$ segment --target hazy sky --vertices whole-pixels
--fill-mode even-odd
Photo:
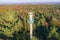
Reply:
[[[35,3],[46,2],[60,2],[60,0],[0,0],[0,4],[3,3]]]

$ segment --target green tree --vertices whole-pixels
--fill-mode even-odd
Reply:
[[[19,14],[15,11],[11,9],[9,9],[6,13],[2,14],[0,14],[1,15],[0,18],[0,31],[1,29],[0,33],[1,33],[9,37],[13,37],[13,33],[16,31],[20,31],[18,30],[21,29],[22,25],[22,22],[20,18],[19,19]]]

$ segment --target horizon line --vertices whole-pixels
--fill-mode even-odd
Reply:
[[[37,3],[33,2],[29,2],[27,3],[0,3],[0,5],[24,5],[27,4],[26,5],[30,4],[28,5],[33,4],[34,5],[35,4],[39,5],[40,4],[60,4],[60,2],[39,2],[41,3],[35,2]]]

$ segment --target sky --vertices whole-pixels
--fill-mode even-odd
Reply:
[[[60,2],[60,0],[0,0],[0,4],[9,3],[40,3],[43,2],[41,3],[48,2]]]

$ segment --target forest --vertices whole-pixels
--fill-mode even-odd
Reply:
[[[30,26],[28,25],[31,25],[27,22],[28,18],[28,14],[29,12],[33,12],[34,16],[33,30],[33,36],[32,40],[60,40],[60,5],[58,4],[48,4],[50,5],[47,4],[43,5],[45,4],[42,4],[38,5],[0,5],[0,40],[30,40]]]

